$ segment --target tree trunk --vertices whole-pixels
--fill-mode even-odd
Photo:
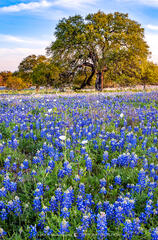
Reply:
[[[143,90],[146,91],[146,80],[147,79],[143,78]]]
[[[101,92],[103,89],[103,79],[104,81],[103,76],[103,70],[101,73]]]
[[[37,84],[36,87],[36,92],[38,93],[39,92],[39,88],[40,88]]]
[[[90,85],[91,80],[95,73],[95,69],[92,69],[92,71],[89,77],[88,78],[87,80],[85,77],[85,79],[81,86],[79,86],[81,87],[77,89],[82,89],[83,88],[87,85]]]
[[[97,76],[95,86],[96,90],[101,91],[103,90],[103,71],[99,71],[98,73],[97,71]]]

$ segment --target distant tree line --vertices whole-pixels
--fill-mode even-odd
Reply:
[[[55,34],[56,40],[50,44],[50,46],[46,48],[47,53],[47,57],[42,55],[31,55],[23,59],[19,66],[17,71],[13,73],[9,72],[0,72],[0,84],[13,89],[22,89],[34,85],[38,88],[40,86],[53,86],[51,87],[69,86],[75,89],[81,89],[87,86],[95,86],[96,90],[101,90],[107,86],[131,86],[143,83],[144,87],[148,84],[154,84],[158,83],[158,65],[148,60],[150,56],[149,48],[144,38],[144,30],[139,23],[130,19],[127,14],[116,12],[107,14],[98,10],[98,13],[88,14],[84,19],[82,16],[78,15],[63,19],[59,21],[55,29]]]

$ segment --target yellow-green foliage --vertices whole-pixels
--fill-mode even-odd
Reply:
[[[27,86],[27,85],[23,80],[22,78],[14,76],[10,76],[7,80],[6,82],[6,86],[10,89],[16,90],[20,90],[26,88]]]

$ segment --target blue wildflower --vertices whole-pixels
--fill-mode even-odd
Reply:
[[[68,221],[66,221],[65,219],[61,222],[60,227],[59,234],[65,235],[64,234],[69,232],[69,226],[70,226]]]
[[[107,239],[107,223],[106,216],[105,212],[101,212],[97,214],[97,238],[100,239]]]
[[[29,238],[32,239],[37,236],[37,232],[36,225],[35,226],[31,225],[30,228],[29,235],[30,233]]]

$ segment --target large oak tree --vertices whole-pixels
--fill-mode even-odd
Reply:
[[[127,64],[117,64],[118,61],[124,63],[130,60],[130,66],[137,69],[137,65],[141,63],[142,59],[146,59],[148,55],[148,46],[144,39],[144,29],[136,21],[129,19],[128,14],[121,13],[117,12],[108,14],[100,11],[93,14],[89,14],[84,18],[79,15],[74,16],[60,20],[56,27],[55,34],[56,39],[47,49],[48,54],[52,56],[53,61],[60,62],[65,69],[69,72],[69,76],[75,76],[76,73],[82,69],[86,72],[87,68],[87,73],[81,86],[81,88],[91,83],[93,77],[96,76],[96,87],[98,90],[102,90],[104,73],[114,64],[118,72],[124,71],[120,67]]]

